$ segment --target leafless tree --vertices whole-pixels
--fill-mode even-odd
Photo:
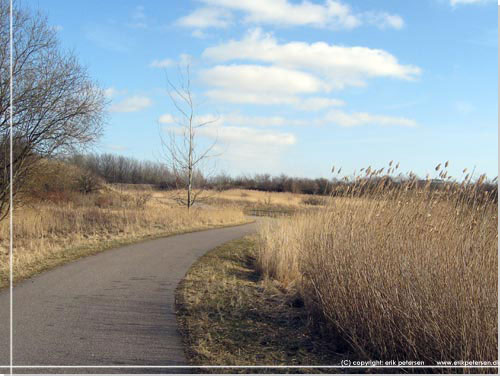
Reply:
[[[213,153],[217,138],[207,146],[203,147],[198,144],[198,139],[202,130],[217,122],[218,118],[203,119],[197,114],[191,87],[190,68],[188,64],[184,67],[179,67],[179,85],[174,84],[167,75],[168,91],[170,99],[180,117],[175,121],[177,126],[169,131],[168,137],[164,137],[161,128],[160,133],[163,155],[167,165],[175,176],[177,188],[186,189],[186,196],[179,197],[178,201],[187,206],[188,211],[200,197],[203,190],[204,181],[208,173],[206,162],[217,155]]]
[[[10,113],[10,24],[9,20],[10,6],[8,0],[0,0],[0,219],[6,216],[9,203],[9,169],[12,162],[14,194],[22,190],[24,181],[39,159],[80,149],[97,139],[101,134],[104,121],[104,110],[106,103],[103,92],[95,82],[89,78],[86,69],[79,64],[74,54],[62,51],[57,36],[57,31],[48,25],[46,17],[41,14],[21,9],[14,2],[13,19],[13,125],[14,156],[11,162],[9,157]]]
[[[64,159],[69,163],[78,166],[83,170],[87,170],[102,178],[108,183],[137,184],[150,184],[155,185],[161,188],[172,187],[174,180],[169,171],[163,164],[149,161],[141,161],[134,158],[110,154],[80,154],[72,155]]]

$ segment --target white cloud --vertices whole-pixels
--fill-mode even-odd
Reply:
[[[219,117],[221,122],[221,123],[227,125],[231,126],[248,127],[259,127],[263,128],[270,127],[293,126],[304,125],[304,121],[295,119],[289,119],[279,116],[249,116],[238,114],[226,114]]]
[[[179,59],[179,63],[182,67],[183,66],[189,65],[193,63],[193,57],[190,55],[185,53],[181,53]]]
[[[290,96],[294,94],[305,93],[312,93],[330,89],[322,81],[310,74],[303,72],[286,68],[254,65],[233,65],[225,66],[219,65],[212,68],[201,71],[201,76],[204,82],[215,87],[238,93],[261,94],[268,95],[277,94]]]
[[[175,118],[170,114],[167,113],[160,116],[158,120],[160,122],[158,123],[167,124],[172,124],[176,122]]]
[[[399,15],[395,15],[384,12],[368,12],[364,14],[364,18],[366,23],[374,25],[382,29],[390,28],[399,29],[404,28],[404,20]]]
[[[198,134],[208,137],[217,139],[227,143],[259,144],[265,144],[275,146],[285,146],[294,145],[296,142],[296,137],[290,133],[286,133],[260,130],[246,127],[226,126],[208,126],[198,130]]]
[[[270,66],[244,64],[219,65],[201,72],[202,79],[212,87],[205,95],[219,102],[263,104],[294,104],[299,108],[312,111],[343,104],[334,100],[298,99],[298,95],[332,91],[332,89],[342,89],[348,86],[363,86],[369,78],[380,77],[387,77],[405,80],[415,79],[421,72],[420,68],[412,65],[403,65],[391,54],[383,50],[360,47],[349,47],[332,45],[322,42],[313,43],[295,42],[279,44],[271,34],[265,34],[258,28],[247,34],[241,41],[232,40],[204,50],[203,57],[216,62],[251,61],[274,64]]]
[[[450,0],[450,4],[453,6],[462,5],[472,4],[476,4],[492,2],[495,0]],[[500,6],[500,3],[499,4]]]
[[[181,26],[188,27],[192,27],[196,28],[201,29],[209,27],[213,27],[224,28],[230,25],[232,17],[231,13],[224,9],[219,8],[207,7],[202,7],[204,8],[199,8],[192,12],[192,13],[177,20],[177,24]]]
[[[297,120],[287,119],[280,116],[249,116],[236,113],[227,113],[229,114],[217,115],[207,114],[196,116],[194,119],[193,124],[208,123],[213,126],[214,125],[228,127],[257,127],[261,128],[272,127],[276,127],[298,125],[303,125],[303,120]],[[159,116],[158,121],[163,124],[179,124],[179,121],[175,117],[168,113]]]
[[[236,11],[243,11],[245,15],[244,21],[251,23],[262,23],[282,25],[304,25],[325,27],[330,26],[350,29],[359,26],[360,21],[352,12],[349,6],[336,1],[328,1],[323,5],[311,3],[307,1],[297,4],[293,4],[285,0],[241,0],[237,1],[229,0],[205,0],[204,2],[208,4],[227,8]]]
[[[365,113],[348,113],[343,111],[335,110],[328,113],[322,122],[326,124],[330,123],[344,127],[350,127],[366,125],[396,126],[410,127],[414,127],[418,124],[414,120],[402,117],[395,117]]]
[[[293,124],[294,120],[290,120],[277,116],[264,117],[266,116],[249,116],[238,114],[226,114],[218,116],[211,114],[196,115],[193,120],[193,124],[200,124],[204,123],[208,124],[195,130],[198,135],[218,140],[224,142],[232,142],[249,144],[267,144],[275,146],[292,145],[296,143],[296,139],[293,134],[285,132],[279,132],[253,128],[276,127]],[[168,113],[163,115],[159,118],[159,122],[165,124],[177,124],[176,118]],[[172,130],[178,134],[182,134],[182,128],[176,125],[164,128],[167,130]]]
[[[113,87],[111,87],[104,90],[104,96],[108,97],[110,98],[114,96],[116,91]]]
[[[213,138],[217,136],[218,142],[218,149],[221,153],[220,159],[235,170],[241,172],[245,171],[249,172],[262,171],[278,171],[282,170],[281,161],[283,154],[290,148],[297,143],[296,137],[293,133],[255,129],[247,127],[223,126],[213,127],[207,127],[204,131],[206,136]]]
[[[186,65],[190,65],[193,63],[193,59],[191,55],[185,53],[181,53],[178,58],[179,59],[174,60],[169,58],[161,59],[154,59],[149,65],[149,67],[154,68],[166,68],[170,67],[174,65],[177,65],[181,67],[185,67]]]
[[[206,126],[196,130],[198,136],[212,140],[217,140],[217,152],[222,152],[221,159],[239,171],[247,170],[252,171],[268,171],[281,168],[281,159],[287,150],[297,144],[297,137],[291,132],[275,130],[285,126],[339,126],[343,127],[366,126],[391,126],[414,127],[418,125],[415,121],[407,118],[372,114],[359,112],[351,113],[337,110],[333,110],[321,117],[310,119],[289,119],[279,116],[249,116],[237,113],[230,113],[217,116],[210,114],[204,114],[196,117],[193,121],[197,124],[211,120],[216,120]],[[177,120],[170,114],[165,114],[160,117],[160,122],[169,125],[163,129],[182,135],[183,130],[175,124]]]
[[[268,117],[264,116],[247,116],[236,114],[228,114],[226,115],[222,115],[221,119],[223,123],[233,126],[244,127],[270,127],[283,126],[287,124],[287,120],[285,118],[278,116],[272,116]]]
[[[335,107],[344,106],[345,102],[341,100],[331,98],[317,97],[308,98],[299,100],[298,99],[295,107],[302,110],[307,111],[317,111],[325,109],[331,107]]]
[[[194,37],[200,39],[204,39],[208,37],[208,34],[207,34],[201,30],[197,29],[198,30],[195,30],[190,34]]]
[[[109,87],[104,90],[104,96],[110,98],[117,97],[115,96],[123,95],[127,93],[127,90],[123,89],[124,90],[119,90],[113,87]]]
[[[298,99],[297,97],[284,94],[268,93],[270,94],[263,93],[249,92],[227,89],[222,90],[218,89],[213,90],[209,90],[204,94],[208,97],[217,102],[223,103],[250,104],[275,105],[280,104],[293,104],[297,103]]]
[[[264,105],[293,105],[295,109],[306,111],[317,111],[329,108],[330,107],[339,107],[345,105],[344,101],[337,99],[318,97],[302,98],[284,93],[269,93],[251,92],[242,90],[220,89],[213,90],[208,90],[205,95],[215,101],[221,103],[249,104]]]
[[[300,42],[292,42],[281,44],[270,34],[265,34],[260,29],[256,29],[247,34],[245,38],[239,41],[232,40],[214,47],[207,48],[203,53],[203,57],[219,62],[224,62],[236,60],[246,60],[270,63],[279,65],[283,69],[302,69],[324,76],[328,86],[339,89],[349,86],[359,86],[364,85],[367,78],[374,77],[390,77],[407,80],[413,79],[421,73],[420,68],[412,65],[401,65],[393,55],[383,50],[360,47],[349,47],[332,45],[322,42],[310,43]]]
[[[244,131],[238,134],[245,134],[255,131],[257,135],[262,130],[257,130],[251,127],[268,128],[286,126],[316,126],[335,125],[343,127],[350,127],[367,125],[380,126],[390,126],[413,127],[418,126],[414,120],[403,117],[397,117],[359,112],[347,112],[339,110],[332,110],[320,117],[308,119],[290,119],[279,116],[249,116],[238,114],[225,114],[218,116],[207,114],[195,118],[195,123],[199,123],[216,119],[214,123],[205,128],[208,134],[215,134],[215,129],[222,133],[222,138],[227,138],[224,133],[228,127],[234,135],[239,132],[232,128],[247,128],[251,131]],[[173,118],[167,115],[168,122],[173,123]],[[280,137],[284,134],[279,133]]]
[[[417,126],[416,121],[403,117],[397,117],[361,112],[348,112],[335,109],[330,111],[319,117],[308,119],[290,119],[279,116],[249,116],[236,113],[223,114],[219,116],[211,114],[200,115],[194,118],[194,124],[210,122],[207,126],[203,127],[201,132],[205,135],[214,136],[217,132],[221,132],[222,139],[230,139],[226,129],[230,129],[230,134],[248,134],[255,131],[255,135],[261,135],[266,132],[256,128],[269,128],[287,126],[320,126],[335,125],[343,127],[349,127],[369,125],[378,126],[392,126],[413,127]],[[172,124],[177,123],[175,118],[170,114],[165,114],[160,117],[160,122],[166,124]],[[250,129],[239,132],[234,128],[245,129]],[[271,134],[276,134],[282,137],[283,133],[277,133],[273,131]]]
[[[174,61],[168,58],[161,60],[154,59],[150,64],[150,67],[157,68],[165,68],[173,65],[174,63]]]
[[[247,116],[236,114],[229,114],[220,116],[216,125],[223,125],[227,128],[236,126],[241,127],[265,127],[288,126],[315,126],[336,125],[344,127],[349,127],[366,125],[385,126],[391,126],[414,127],[418,125],[414,120],[402,117],[396,117],[359,112],[355,113],[350,113],[338,110],[332,110],[325,115],[317,118],[305,119],[289,119],[278,116],[265,117],[267,116]]]
[[[134,112],[142,110],[152,105],[152,102],[150,98],[141,96],[134,96],[127,98],[120,102],[113,104],[110,108],[110,112]]]
[[[267,126],[274,126],[281,125],[284,120],[278,117],[251,117],[235,114],[229,114],[218,117],[217,121],[197,130],[197,135],[212,140],[218,140],[213,152],[220,153],[219,161],[240,172],[247,171],[251,172],[260,171],[280,170],[280,159],[286,150],[296,144],[297,140],[293,133],[251,128],[250,125]],[[215,119],[214,115],[206,114],[195,118],[196,123]],[[177,134],[182,134],[183,130],[177,126],[164,127],[164,131],[172,131]],[[235,126],[237,124],[250,126]]]
[[[281,26],[308,26],[337,29],[353,29],[365,23],[372,24],[381,27],[401,28],[403,24],[402,18],[398,16],[379,12],[355,13],[349,5],[337,0],[327,0],[320,4],[305,0],[299,3],[293,3],[286,0],[202,0],[206,6],[198,9],[189,15],[178,20],[178,25],[201,28],[206,27],[227,27],[233,11],[243,13],[243,21],[247,23],[260,24],[269,24]]]

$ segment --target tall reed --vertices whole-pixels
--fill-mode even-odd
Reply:
[[[404,180],[396,180],[384,174],[384,170],[366,169],[352,180],[344,179],[344,184],[339,184],[326,209],[296,216],[277,223],[264,225],[260,231],[258,264],[267,278],[275,278],[301,294],[314,319],[326,323],[331,335],[341,338],[363,359],[408,360],[423,360],[430,366],[441,360],[497,360],[497,290],[497,250],[498,228],[497,191],[495,185],[487,184],[485,175],[474,181],[469,175],[461,182],[452,181],[438,165],[440,180],[420,180],[413,174],[408,174]]]

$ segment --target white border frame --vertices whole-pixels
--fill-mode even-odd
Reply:
[[[10,158],[9,162],[10,166],[9,173],[10,182],[9,199],[9,265],[9,295],[10,301],[9,314],[10,326],[9,335],[10,347],[9,351],[10,373],[13,374],[13,166],[12,162],[13,158],[13,0],[10,0],[9,18],[10,28],[10,44],[9,42],[10,50],[10,106],[9,110],[10,120]]]
[[[454,368],[467,369],[489,368],[499,370],[499,366],[425,366],[406,366],[402,367],[390,366],[336,366],[320,365],[316,366],[284,365],[278,365],[228,366],[224,365],[210,366],[206,366],[202,365],[198,366],[190,365],[182,366],[172,365],[164,366],[130,365],[116,366],[112,365],[90,366],[78,365],[74,366],[22,365],[14,365],[13,362],[13,167],[11,162],[9,173],[10,179],[9,202],[9,234],[10,238],[9,247],[9,254],[10,282],[9,280],[10,300],[9,315],[10,325],[9,338],[10,342],[9,357],[9,366],[0,366],[0,369],[5,368],[9,368],[11,376],[14,369],[330,369],[366,369],[371,368],[378,369],[456,369]],[[9,16],[10,20],[10,110],[10,161],[13,161],[13,0],[10,0]],[[500,20],[500,0],[498,0],[499,12],[498,16]],[[500,324],[500,306],[498,309],[498,318]],[[500,346],[498,350],[500,360]],[[500,33],[500,21],[498,28]],[[500,264],[498,271],[500,276]]]

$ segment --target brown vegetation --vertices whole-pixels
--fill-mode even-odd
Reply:
[[[193,208],[190,212],[163,198],[164,193],[147,190],[120,190],[104,184],[86,171],[61,162],[44,160],[38,166],[39,173],[32,175],[31,181],[27,184],[29,191],[20,196],[14,212],[14,277],[16,281],[23,279],[52,266],[117,245],[147,238],[234,224],[238,224],[248,221],[241,210],[233,207],[220,208]],[[2,221],[0,225],[0,287],[8,283],[8,246],[9,240],[8,221]],[[97,180],[91,189],[82,190],[87,184],[82,184],[82,176]]]
[[[311,335],[307,312],[300,300],[294,294],[290,295],[275,282],[261,279],[259,274],[255,269],[255,241],[251,236],[221,246],[203,256],[193,265],[176,291],[177,316],[185,341],[187,358],[191,365],[235,365],[239,366],[254,365],[332,365],[340,362],[337,344],[326,338]],[[315,372],[333,369],[272,369],[231,369],[202,370],[215,373],[228,372],[299,372]]]
[[[313,199],[326,201],[327,198],[320,198],[309,195],[301,194],[295,194],[287,192],[266,192],[254,190],[238,189],[229,189],[231,190],[217,191],[209,191],[205,193],[207,197],[207,201],[219,205],[237,205],[243,208],[265,208],[269,209],[278,208],[296,210],[305,208],[311,203],[307,200]]]
[[[430,189],[432,181],[418,187],[416,177],[411,174],[404,184],[392,185],[377,172],[369,170],[364,176],[360,176],[337,197],[333,198],[326,210],[305,213],[263,228],[260,232],[258,266],[267,277],[278,280],[289,289],[301,294],[313,320],[327,323],[331,335],[343,338],[361,359],[424,360],[429,366],[440,360],[493,360],[497,358],[497,295],[497,230],[498,214],[495,193],[484,189],[484,176],[475,181],[468,177],[461,183],[447,182],[438,190]]]

